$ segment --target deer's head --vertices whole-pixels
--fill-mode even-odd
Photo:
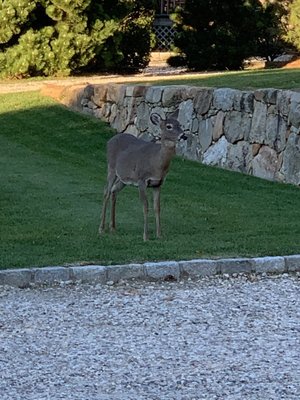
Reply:
[[[161,139],[165,141],[171,141],[175,143],[176,141],[180,140],[184,140],[188,139],[181,127],[177,118],[178,116],[178,110],[177,112],[173,114],[165,119],[161,119],[163,118],[158,114],[153,112],[150,116],[150,119],[153,124],[159,126],[161,131]]]

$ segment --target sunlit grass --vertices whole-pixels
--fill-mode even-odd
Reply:
[[[228,87],[240,89],[272,88],[285,89],[300,89],[300,69],[249,69],[251,70],[217,72],[187,73],[180,75],[152,76],[148,76],[141,74],[134,76],[129,75],[121,76],[115,76],[95,75],[88,77],[73,77],[57,78],[53,77],[45,78],[38,77],[21,80],[0,80],[0,85],[4,86],[7,84],[17,84],[40,82],[38,83],[52,81],[58,78],[58,82],[64,82],[64,86],[69,80],[70,84],[77,82],[95,82],[100,83],[115,82],[120,83],[160,85],[187,85],[209,87]]]
[[[222,87],[227,87],[241,89],[269,88],[288,89],[300,89],[300,69],[264,69],[262,70],[248,70],[236,72],[225,72],[206,74],[198,74],[187,76],[172,77],[172,79],[165,77],[161,79],[159,77],[154,83],[152,80],[151,84],[159,84],[168,85],[181,84],[195,86]]]

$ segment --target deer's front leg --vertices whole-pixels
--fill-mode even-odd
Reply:
[[[160,187],[154,187],[153,190],[153,206],[155,214],[156,224],[156,234],[157,238],[159,238],[161,237],[161,233],[160,214]]]
[[[143,204],[144,222],[144,230],[143,237],[144,241],[147,241],[148,239],[148,201],[146,191],[146,186],[144,182],[140,182],[139,185],[139,192],[140,198]]]

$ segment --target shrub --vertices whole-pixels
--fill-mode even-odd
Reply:
[[[274,36],[272,30],[266,31],[266,25],[272,20],[274,29],[276,25],[275,8],[269,7],[265,15],[264,7],[259,0],[216,0],[212,1],[202,0],[186,0],[185,7],[177,11],[173,17],[177,34],[175,38],[175,44],[185,56],[188,67],[195,70],[212,69],[218,70],[243,68],[243,64],[245,59],[251,56],[256,56],[263,52],[266,53],[266,49],[270,50],[270,45],[261,46],[267,34],[270,44],[270,38]]]
[[[300,1],[298,0],[293,0],[290,5],[289,24],[289,28],[291,28],[287,31],[286,38],[291,45],[295,47],[299,52],[300,48]]]
[[[60,75],[67,75],[84,71],[116,69],[121,65],[125,69],[137,69],[145,66],[149,59],[151,40],[149,32],[152,21],[150,13],[146,13],[142,5],[153,3],[151,0],[26,0],[3,0],[0,9],[0,20],[8,23],[2,23],[0,29],[0,75],[5,76],[16,77]],[[140,13],[135,9],[140,6]]]
[[[273,61],[278,56],[289,50],[289,46],[285,38],[288,28],[288,23],[287,19],[288,15],[288,10],[285,4],[281,2],[266,2],[263,6],[261,11],[257,16],[256,26],[257,36],[257,51],[255,55],[263,57],[268,61]]]
[[[117,65],[117,69],[124,70],[125,65],[125,71],[130,72],[135,72],[146,67],[150,60],[150,49],[153,48],[155,41],[155,36],[152,29],[154,13],[145,10],[132,12],[128,17],[127,16],[124,20],[121,27],[122,38],[120,42],[120,49],[123,55],[123,60]]]
[[[96,55],[92,61],[86,68],[90,70],[109,70],[115,72],[130,73],[134,73],[146,67],[150,60],[150,52],[154,44],[154,36],[152,28],[154,13],[141,8],[139,11],[134,10],[120,21],[119,28],[105,43],[104,47],[96,48]]]
[[[176,56],[172,56],[167,59],[167,63],[172,67],[176,68],[181,66],[185,66],[187,65],[187,61],[185,56],[183,55],[174,55]]]

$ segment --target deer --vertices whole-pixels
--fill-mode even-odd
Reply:
[[[160,144],[151,141],[147,141],[129,134],[123,133],[118,133],[109,140],[107,144],[107,182],[104,193],[101,217],[101,222],[99,228],[99,235],[105,233],[105,223],[108,204],[111,198],[111,209],[110,232],[116,231],[115,213],[116,205],[116,196],[125,186],[132,185],[136,186],[139,191],[139,196],[143,206],[144,225],[143,236],[144,241],[148,240],[148,208],[147,188],[153,188],[153,207],[155,215],[156,229],[156,237],[161,238],[160,199],[160,190],[168,172],[171,161],[176,152],[176,143],[180,140],[186,140],[187,138],[178,121],[178,109],[175,113],[164,119],[157,113],[151,113],[150,118],[151,122],[160,128],[161,134]]]

